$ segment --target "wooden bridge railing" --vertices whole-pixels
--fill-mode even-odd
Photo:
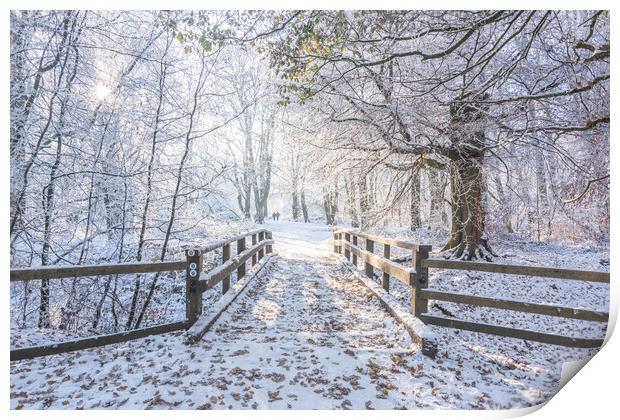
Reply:
[[[432,246],[415,244],[411,242],[379,237],[352,230],[335,230],[333,239],[334,252],[341,253],[357,267],[359,257],[363,262],[366,277],[374,278],[374,268],[382,272],[382,286],[389,294],[389,279],[392,277],[411,287],[411,313],[423,322],[428,324],[522,339],[563,346],[584,348],[599,347],[604,343],[601,339],[576,338],[521,329],[511,328],[450,318],[428,315],[428,299],[522,312],[598,322],[608,322],[609,312],[587,310],[555,305],[538,304],[527,302],[441,291],[428,288],[428,269],[433,268],[489,272],[537,277],[545,277],[603,283],[610,283],[610,275],[606,272],[588,271],[547,267],[511,265],[482,262],[460,261],[428,258]],[[406,267],[390,259],[391,246],[402,248],[412,252],[412,268]],[[383,244],[383,258],[374,253],[374,243]],[[365,241],[365,249],[359,248],[359,238]]]
[[[149,273],[186,270],[186,315],[185,320],[122,332],[27,348],[10,350],[10,361],[21,360],[108,345],[188,328],[195,323],[202,312],[202,294],[222,281],[222,294],[226,293],[230,286],[230,275],[236,270],[239,279],[245,276],[247,261],[251,259],[251,268],[259,262],[266,255],[272,253],[273,240],[271,232],[265,229],[258,229],[237,236],[212,243],[203,248],[186,250],[186,260],[142,263],[130,263],[72,266],[46,266],[34,268],[14,269],[10,271],[10,281],[44,280],[71,277],[83,277],[107,275]],[[222,248],[223,259],[221,264],[203,274],[203,254]],[[230,249],[232,243],[236,243],[237,255],[231,258]],[[250,236],[252,247],[246,249],[246,240]]]

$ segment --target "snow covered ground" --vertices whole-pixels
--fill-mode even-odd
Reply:
[[[600,311],[609,311],[609,284],[550,278],[544,278],[458,270],[429,269],[429,289],[488,297],[492,297]],[[429,311],[431,315],[456,317],[463,320],[486,323],[582,338],[605,338],[607,324],[548,316],[472,306],[447,302],[429,301]],[[509,264],[530,265],[600,271],[609,271],[609,249],[588,244],[570,246],[512,239],[493,243],[494,250],[498,255],[492,262]],[[381,236],[406,239],[417,243],[432,244],[435,251],[430,256],[437,256],[442,244],[441,239],[428,237],[422,229],[418,238],[409,236],[402,230],[382,230],[374,233]],[[389,292],[405,306],[409,305],[411,297],[410,288],[391,278]],[[408,257],[408,251],[392,248],[392,257]],[[581,357],[581,353],[566,352],[560,348],[560,352],[570,358]],[[384,251],[378,243],[374,251],[381,255]],[[375,270],[375,281],[380,284],[380,272]],[[478,340],[475,333],[464,333],[472,336],[472,340]],[[410,266],[410,260],[401,264]],[[506,343],[512,343],[511,339],[506,339]]]
[[[322,225],[285,222],[270,223],[266,226],[274,232],[276,258],[259,274],[197,345],[185,345],[183,333],[173,333],[101,348],[11,363],[11,408],[270,408],[355,408],[518,408],[543,402],[553,395],[559,383],[562,362],[584,357],[593,351],[571,349],[437,327],[432,327],[438,337],[439,352],[434,362],[422,355],[403,328],[381,306],[379,302],[331,252],[331,229]],[[608,304],[608,290],[575,282],[561,283],[543,279],[535,283],[516,278],[501,282],[483,274],[447,273],[436,270],[430,285],[493,296],[503,290],[503,295],[512,297],[519,289],[545,301],[562,302],[599,309]],[[531,319],[515,320],[496,311],[456,307],[441,303],[442,309],[493,322],[533,326]],[[598,337],[604,332],[601,328],[574,328],[548,316],[534,326],[569,333],[578,332]],[[393,283],[393,295],[406,307],[406,291]]]

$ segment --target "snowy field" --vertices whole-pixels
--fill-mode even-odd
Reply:
[[[186,346],[182,333],[173,333],[95,349],[11,363],[11,409],[72,408],[198,408],[205,409],[354,408],[434,408],[495,409],[524,407],[547,401],[557,390],[563,361],[585,358],[593,350],[580,350],[435,327],[440,349],[434,362],[422,355],[404,330],[331,251],[331,229],[322,225],[279,222],[266,224],[274,232],[275,250],[279,255],[256,277],[198,345]],[[457,271],[431,270],[431,288],[527,300],[542,303],[554,303],[600,310],[608,310],[608,287],[582,282],[524,278]],[[476,309],[462,305],[431,302],[431,313],[442,315],[449,313],[461,318],[578,336],[604,337],[604,330],[600,325],[551,317],[531,316],[490,309]],[[512,244],[496,249],[502,256],[496,261],[605,270],[606,252],[593,249]],[[14,329],[12,346],[58,340],[53,334]],[[392,281],[392,293],[405,310],[408,304],[408,291]]]

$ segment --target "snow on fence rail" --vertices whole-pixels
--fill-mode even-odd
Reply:
[[[422,264],[428,268],[438,268],[462,270],[490,272],[505,274],[523,275],[535,277],[557,278],[593,282],[610,283],[610,276],[608,272],[588,271],[550,267],[512,265],[483,262],[464,261],[454,260],[426,259]]]
[[[10,271],[10,281],[24,281],[44,279],[51,279],[73,277],[83,277],[109,275],[124,274],[132,274],[184,270],[186,265],[186,260],[178,260],[176,261],[142,263],[125,263],[77,266],[45,266],[33,268],[14,269]]]
[[[80,266],[46,266],[34,268],[14,269],[10,271],[10,281],[46,280],[56,278],[127,274],[186,270],[186,318],[181,321],[118,333],[91,337],[59,343],[10,350],[10,360],[15,361],[108,345],[189,328],[197,321],[202,312],[202,294],[222,281],[222,293],[224,294],[230,289],[230,276],[236,269],[238,280],[245,276],[247,261],[251,259],[251,269],[265,256],[272,253],[273,240],[271,232],[265,229],[259,229],[209,244],[206,247],[186,250],[186,260],[162,262],[109,264]],[[203,254],[222,247],[223,263],[207,273],[201,274],[203,269]],[[237,256],[230,258],[230,245],[236,241]],[[246,237],[251,237],[252,247],[246,250]]]
[[[428,315],[428,303],[429,299],[530,313],[599,322],[608,322],[609,312],[578,309],[554,305],[536,304],[527,302],[469,295],[428,289],[428,268],[439,268],[472,271],[479,271],[540,277],[548,277],[593,282],[610,283],[610,276],[608,272],[587,271],[549,267],[527,266],[449,260],[429,259],[430,245],[419,245],[406,241],[383,238],[352,230],[342,229],[334,231],[333,244],[334,252],[342,254],[357,267],[358,258],[362,259],[367,277],[373,278],[375,268],[382,272],[382,286],[389,294],[389,278],[393,277],[411,287],[411,313],[424,323],[439,326],[523,339],[562,346],[587,348],[600,347],[604,341],[599,339],[576,338],[527,330],[499,326]],[[412,251],[412,268],[406,267],[390,259],[391,245]],[[383,257],[374,254],[374,243],[381,243],[383,247]],[[359,247],[358,238],[364,239],[365,250]],[[424,353],[424,340],[421,336],[416,338],[421,344]]]

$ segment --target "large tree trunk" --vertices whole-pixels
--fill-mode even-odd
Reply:
[[[451,181],[452,225],[450,238],[443,250],[451,252],[454,257],[469,260],[480,258],[489,259],[487,253],[494,255],[489,245],[485,232],[485,220],[482,196],[483,192],[483,182],[479,164],[474,160],[464,160],[459,162],[450,169]]]
[[[481,170],[484,158],[485,133],[482,119],[483,115],[479,108],[466,102],[453,102],[450,108],[452,123],[452,129],[450,137],[452,144],[452,148],[450,168],[452,216],[452,226],[449,240],[442,250],[451,253],[452,257],[468,260],[480,258],[491,260],[489,255],[495,255],[490,247],[485,231],[485,212],[483,204],[484,182]]]

